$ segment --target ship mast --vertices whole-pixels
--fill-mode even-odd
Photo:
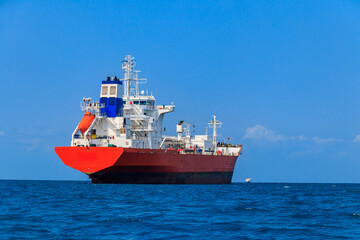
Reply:
[[[138,96],[139,94],[138,84],[142,84],[147,82],[145,78],[138,78],[138,73],[142,71],[136,70],[134,70],[135,66],[136,66],[136,62],[133,57],[130,54],[125,57],[123,61],[122,68],[124,72],[124,79],[120,79],[124,81],[124,98],[127,98],[131,96]]]
[[[216,117],[215,113],[213,116],[213,119],[208,123],[210,128],[213,128],[213,145],[215,149],[217,145],[217,127],[221,127],[222,123],[222,122],[217,120]]]

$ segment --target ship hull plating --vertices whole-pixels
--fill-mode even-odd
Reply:
[[[92,183],[106,183],[129,184],[230,184],[232,178],[233,172],[168,172],[170,173],[162,172],[121,172],[117,173],[97,173],[89,175]]]
[[[102,147],[56,147],[55,151],[65,164],[86,174],[91,178],[92,183],[111,183],[134,184],[227,184],[231,183],[234,168],[238,156],[207,155],[189,154],[181,154],[173,150],[144,149],[130,148]]]

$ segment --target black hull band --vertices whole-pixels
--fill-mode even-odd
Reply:
[[[88,176],[91,178],[92,183],[119,184],[230,184],[232,178],[233,172],[168,172],[170,173],[162,172],[140,172],[122,172],[120,173],[95,173]]]

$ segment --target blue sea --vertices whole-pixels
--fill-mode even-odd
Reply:
[[[75,181],[13,181],[1,180],[0,185],[0,239],[360,239],[360,184],[299,184],[277,183],[247,183],[224,185],[106,185]]]

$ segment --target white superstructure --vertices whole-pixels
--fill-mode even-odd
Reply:
[[[189,152],[204,154],[214,154],[220,150],[222,154],[232,155],[237,154],[240,150],[240,145],[226,145],[217,143],[217,128],[222,124],[215,117],[208,123],[214,128],[212,140],[208,135],[192,135],[193,124],[181,121],[177,124],[177,137],[163,136],[163,119],[165,114],[175,111],[175,105],[156,105],[155,97],[151,94],[150,95],[139,89],[139,84],[146,83],[146,79],[137,78],[140,71],[135,70],[136,61],[129,54],[124,58],[122,67],[124,76],[121,80],[115,77],[102,82],[100,96],[100,102],[95,103],[89,98],[84,98],[82,104],[82,109],[86,112],[91,112],[94,118],[86,131],[81,134],[78,126],[73,133],[72,138],[71,146],[103,146],[131,148],[147,148],[151,149],[168,148],[172,148],[184,153]]]

